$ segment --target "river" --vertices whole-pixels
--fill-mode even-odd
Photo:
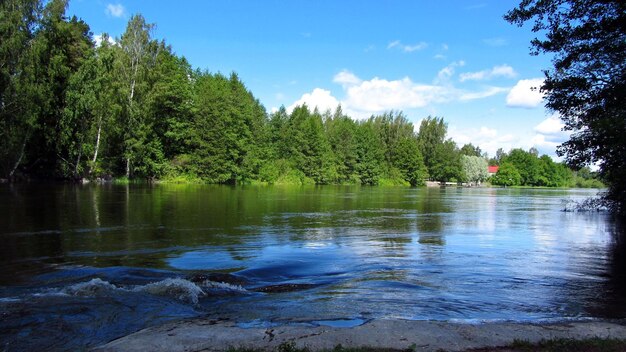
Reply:
[[[626,318],[626,245],[621,228],[605,213],[563,213],[564,200],[590,198],[598,191],[540,189],[356,187],[243,187],[186,185],[106,185],[0,184],[0,350],[76,350],[98,345],[146,327],[173,320],[197,317],[231,320],[244,327],[296,324],[352,326],[374,319],[445,320],[472,324],[495,321],[545,322],[551,321]]]

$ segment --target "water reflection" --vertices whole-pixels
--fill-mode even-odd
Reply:
[[[106,185],[102,186],[0,185],[0,309],[13,320],[0,322],[0,339],[15,339],[11,332],[28,326],[32,334],[42,334],[50,325],[36,323],[52,317],[68,329],[55,334],[53,346],[62,346],[70,341],[94,342],[175,317],[206,315],[244,322],[299,321],[359,321],[374,318],[433,319],[505,319],[537,321],[547,319],[598,317],[626,318],[626,244],[623,225],[602,214],[574,214],[560,212],[562,198],[590,196],[588,191],[497,189],[422,189],[355,187],[229,187],[186,185]],[[185,282],[173,292],[196,284],[183,280],[192,274],[217,273],[236,276],[239,287],[206,283],[197,305],[136,291],[137,285],[152,285],[174,277]],[[90,284],[99,298],[54,295],[53,301],[42,298],[71,286]],[[17,342],[40,350],[44,342],[28,345],[27,336]],[[73,336],[84,328],[92,332],[84,339]],[[97,321],[114,322],[109,330]],[[91,325],[83,321],[87,315],[94,321]],[[263,292],[256,289],[268,286],[274,287]]]
[[[585,274],[589,277],[596,277],[600,282],[599,286],[594,292],[590,292],[589,297],[586,301],[588,314],[592,316],[607,316],[617,318],[622,318],[626,316],[626,306],[624,303],[624,297],[626,297],[626,225],[622,219],[617,219],[607,223],[607,231],[611,234],[610,241],[607,252],[596,252],[595,265],[588,265]]]
[[[17,315],[27,311],[23,322],[55,313],[41,298],[27,304],[25,297],[99,279],[125,289],[123,296],[109,295],[107,303],[93,308],[93,316],[122,322],[107,337],[133,326],[128,319],[103,313],[120,305],[120,312],[131,308],[152,317],[148,325],[162,321],[157,308],[164,298],[140,296],[128,286],[144,285],[170,278],[183,279],[194,273],[231,273],[247,283],[241,290],[209,284],[210,295],[200,297],[198,306],[173,301],[168,307],[186,306],[183,316],[203,314],[246,322],[389,318],[420,319],[500,319],[531,320],[596,317],[626,318],[626,242],[622,225],[601,214],[574,214],[560,212],[562,198],[590,196],[588,191],[497,189],[422,189],[355,187],[229,187],[186,185],[130,185],[115,186],[0,185],[0,295],[0,307]],[[72,297],[65,305],[55,301],[62,313],[71,315],[63,322],[72,328],[71,309],[86,310],[88,315],[95,301]],[[267,285],[302,289],[260,293],[254,290]]]

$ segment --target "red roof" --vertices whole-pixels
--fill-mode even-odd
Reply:
[[[488,166],[488,173],[493,174],[497,173],[499,169],[499,166]]]

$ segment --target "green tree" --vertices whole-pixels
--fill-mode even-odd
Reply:
[[[433,117],[428,117],[421,122],[417,138],[421,153],[424,159],[424,162],[431,177],[431,178],[438,172],[433,172],[434,165],[441,162],[441,160],[437,160],[436,157],[437,150],[442,148],[447,132],[447,124],[443,122],[443,118]]]
[[[32,134],[36,126],[36,118],[39,109],[38,98],[40,94],[36,81],[34,47],[35,29],[38,25],[41,8],[39,0],[2,0],[0,4],[0,163],[4,177],[11,178],[26,159],[25,153]]]
[[[454,141],[449,139],[441,144],[436,145],[433,156],[431,158],[431,168],[429,171],[430,178],[436,181],[443,182],[447,182],[453,180],[455,180],[459,182],[465,179],[461,162],[461,155]]]
[[[370,118],[370,122],[373,128],[376,130],[383,145],[385,157],[385,162],[389,165],[391,164],[397,149],[397,144],[405,139],[414,137],[414,129],[413,125],[402,112],[389,111],[381,115],[373,116]]]
[[[156,137],[160,139],[162,145],[164,157],[168,160],[176,163],[178,158],[189,153],[189,146],[187,142],[192,131],[193,97],[193,87],[191,81],[194,74],[186,59],[175,56],[170,47],[163,47],[159,51],[156,62],[151,74],[154,82],[149,92],[147,99],[149,106],[148,116],[152,117]]]
[[[133,169],[133,164],[144,164],[142,169],[147,169],[145,157],[151,157],[149,150],[151,146],[146,139],[150,132],[146,125],[146,97],[150,89],[148,77],[150,70],[154,67],[160,46],[151,38],[154,25],[147,23],[142,15],[135,15],[130,18],[125,31],[119,41],[118,59],[117,61],[125,99],[124,110],[120,117],[119,126],[125,126],[121,131],[124,147],[124,165],[126,177],[131,177]]]
[[[410,137],[401,139],[395,143],[395,146],[393,154],[392,165],[400,171],[404,180],[408,182],[413,186],[423,185],[428,176],[426,168],[423,162],[423,159],[415,138]]]
[[[358,125],[356,136],[357,146],[357,161],[356,165],[357,169],[357,173],[360,183],[364,185],[377,185],[383,173],[384,154],[383,143],[380,139],[379,135],[374,128],[371,122],[365,122]]]
[[[110,127],[121,110],[117,83],[114,73],[115,58],[114,51],[105,34],[101,44],[70,79],[66,95],[66,105],[61,122],[62,138],[59,142],[64,144],[64,148],[67,152],[67,159],[73,161],[73,170],[67,170],[76,178],[86,176],[90,177],[105,172],[101,162],[101,152],[111,132]]]
[[[35,39],[38,71],[37,75],[42,92],[41,110],[38,115],[37,128],[33,137],[38,143],[31,144],[30,154],[37,155],[39,162],[35,165],[31,165],[31,173],[35,173],[45,176],[70,176],[77,167],[68,157],[72,153],[66,149],[67,145],[58,142],[66,135],[74,133],[75,126],[61,124],[66,104],[66,96],[72,75],[78,70],[92,53],[93,44],[90,38],[89,26],[75,17],[67,20],[65,13],[68,4],[66,0],[54,0],[47,3],[44,9],[40,27]]]
[[[540,178],[541,174],[540,163],[537,157],[529,152],[517,148],[510,151],[506,158],[503,158],[502,163],[506,162],[514,165],[518,171],[521,177],[521,185],[534,186],[538,186],[542,185]]]
[[[337,177],[335,168],[334,156],[330,145],[325,134],[321,114],[316,110],[304,122],[301,126],[304,138],[303,143],[300,147],[300,154],[302,158],[298,163],[299,169],[303,171],[306,176],[311,178],[318,184],[326,184],[334,182]]]
[[[191,142],[192,148],[191,155],[193,173],[211,182],[220,183],[235,183],[245,181],[252,177],[251,170],[262,165],[249,158],[254,158],[258,141],[254,136],[256,130],[262,131],[265,120],[265,112],[258,102],[245,87],[236,74],[231,74],[230,79],[220,74],[212,75],[208,73],[198,75],[196,79],[194,108],[195,112]]]
[[[480,157],[482,156],[482,152],[480,148],[480,147],[472,145],[473,144],[469,143],[464,145],[463,146],[460,150],[460,153],[465,156],[473,156]]]
[[[464,174],[467,181],[472,183],[479,184],[484,181],[489,177],[488,170],[488,164],[486,159],[479,156],[473,155],[470,156],[466,155],[462,155],[461,160]]]
[[[496,157],[490,158],[488,162],[490,166],[495,166],[500,165],[501,161],[505,158],[506,158],[507,154],[508,153],[504,152],[503,148],[498,148],[498,149],[495,156]]]
[[[609,190],[606,199],[612,203],[615,211],[622,212],[626,211],[626,108],[626,27],[626,4],[622,1],[574,0],[523,0],[519,6],[506,14],[505,19],[520,26],[529,21],[533,22],[533,32],[545,33],[545,37],[532,39],[533,54],[546,53],[552,56],[553,68],[545,71],[545,80],[541,89],[545,94],[546,108],[559,113],[565,124],[565,129],[573,132],[569,140],[561,145],[557,151],[559,155],[564,155],[569,164],[579,167],[596,163],[599,165],[599,174],[608,182]]]
[[[498,172],[491,179],[491,183],[495,185],[508,186],[516,186],[521,184],[521,177],[519,172],[515,166],[511,163],[503,162],[500,166]]]
[[[573,176],[571,171],[564,165],[560,163],[555,163],[548,155],[544,155],[539,158],[540,168],[539,186],[556,187],[564,187],[570,184],[571,180]]]
[[[339,106],[336,110],[333,116],[325,121],[325,128],[332,151],[335,157],[337,174],[337,181],[340,183],[353,183],[358,178],[356,174],[357,164],[357,126],[356,122],[344,114]]]

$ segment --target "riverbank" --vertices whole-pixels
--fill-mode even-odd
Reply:
[[[224,351],[234,348],[250,348],[262,350],[275,350],[282,346],[290,346],[296,348],[306,348],[312,351],[331,350],[340,345],[344,347],[364,347],[419,351],[460,351],[508,346],[517,341],[537,343],[543,340],[564,339],[588,339],[592,338],[615,339],[626,340],[626,326],[624,322],[594,321],[541,324],[509,323],[505,322],[472,324],[430,321],[387,320],[373,320],[359,326],[347,328],[307,324],[244,328],[240,325],[230,321],[197,319],[171,323],[156,327],[152,327],[113,341],[94,350],[103,352],[126,351]]]

